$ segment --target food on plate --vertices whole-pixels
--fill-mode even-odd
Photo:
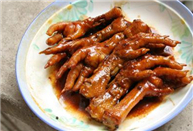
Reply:
[[[184,86],[191,82],[192,78],[193,77],[188,77],[186,76],[187,72],[170,68],[158,67],[154,69],[153,72],[155,72],[155,75],[150,76],[147,78],[139,82],[123,99],[117,104],[111,108],[108,108],[104,113],[103,118],[102,120],[104,125],[106,125],[112,129],[114,129],[123,121],[134,106],[142,99],[146,96],[149,97],[154,96],[158,96],[166,95],[171,93],[176,89],[180,87]],[[180,83],[175,85],[173,83],[171,86],[171,84],[164,81],[163,83],[163,81],[165,78],[162,79],[158,78],[162,76],[165,76],[170,78],[170,80],[177,82],[175,83]]]
[[[116,75],[120,68],[124,65],[125,61],[137,58],[138,57],[147,53],[150,49],[146,48],[143,48],[149,43],[162,43],[166,45],[169,45],[174,46],[179,43],[178,41],[174,41],[170,39],[165,36],[161,36],[157,34],[147,33],[138,33],[133,40],[128,39],[124,39],[124,40],[120,42],[108,58],[101,64],[99,66],[91,77],[85,80],[80,89],[80,93],[84,96],[88,98],[91,98],[96,97],[103,93],[104,93],[105,90],[112,76]]]
[[[53,54],[65,51],[70,51],[68,52],[72,53],[78,49],[82,47],[88,46],[94,44],[94,43],[103,41],[107,39],[113,35],[119,32],[122,32],[127,26],[127,24],[130,24],[122,17],[120,17],[116,19],[110,24],[101,30],[89,36],[83,38],[77,39],[71,41],[67,41],[64,39],[61,40],[56,46],[50,47],[40,53],[49,54]]]
[[[49,38],[48,38],[46,42],[47,44],[47,45],[51,46],[54,45],[54,44],[59,42],[63,37],[64,36],[60,33],[57,33],[55,34]]]
[[[115,34],[114,36],[107,40],[101,43],[98,43],[94,45],[85,47],[78,50],[74,53],[68,62],[68,68],[72,68],[71,69],[77,65],[80,62],[84,60],[87,65],[88,66],[94,68],[95,68],[99,65],[98,64],[102,62],[107,55],[109,55],[119,41],[123,39],[124,37],[123,33],[117,33],[119,34]],[[62,91],[67,91],[71,89],[72,89],[73,86],[69,86],[71,87],[65,85],[64,90]],[[76,77],[75,79],[71,79],[71,80],[66,82],[66,84],[71,81],[74,81],[75,83]],[[79,73],[81,71],[80,69]]]
[[[67,56],[65,52],[62,53],[54,54],[48,61],[46,65],[45,64],[45,68],[49,68],[47,67],[54,65],[60,61]]]
[[[77,92],[89,100],[89,104],[85,109],[91,117],[107,126],[111,130],[115,130],[126,118],[130,112],[140,101],[146,97],[160,97],[165,96],[175,91],[176,89],[184,87],[192,81],[193,77],[188,75],[189,70],[183,70],[184,64],[178,63],[175,59],[172,52],[172,48],[176,47],[181,42],[172,39],[167,35],[161,35],[155,32],[145,23],[142,20],[136,19],[131,22],[125,19],[120,7],[114,7],[113,9],[106,13],[96,17],[72,22],[62,22],[54,24],[48,29],[47,34],[49,37],[46,42],[50,47],[39,53],[47,55],[53,54],[44,67],[47,68],[54,65],[58,65],[59,69],[55,76],[57,81],[63,81],[63,88],[60,93]],[[67,76],[64,80],[64,75]]]
[[[66,40],[71,40],[79,38],[85,35],[91,29],[101,25],[101,24],[108,23],[116,18],[121,17],[122,15],[121,9],[117,7],[114,8],[108,12],[97,17],[93,18],[88,18],[84,20],[81,20],[73,22],[60,22],[55,24],[51,26],[50,27],[47,32],[47,35],[51,36],[54,32],[62,32]]]
[[[102,117],[104,113],[104,111],[116,105],[121,97],[126,94],[126,93],[129,89],[134,83],[149,77],[153,75],[155,73],[150,69],[157,66],[159,65],[166,66],[176,69],[181,69],[184,67],[170,58],[172,57],[170,57],[156,56],[148,54],[140,58],[129,61],[128,61],[116,76],[114,80],[110,83],[108,88],[103,95],[101,95],[98,97],[96,97],[91,100],[89,105],[86,109],[92,117],[99,121],[102,121]]]

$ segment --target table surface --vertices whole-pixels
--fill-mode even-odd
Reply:
[[[48,126],[36,117],[31,111],[25,103],[19,91],[15,76],[15,58],[17,51],[18,46],[23,35],[28,26],[32,21],[39,13],[42,10],[52,2],[55,0],[44,1],[32,0],[29,2],[20,0],[20,2],[10,2],[3,1],[1,4],[2,22],[1,20],[2,34],[1,32],[2,38],[2,43],[0,52],[1,62],[1,79],[0,84],[1,92],[2,112],[6,114],[10,114],[20,120],[32,127],[28,131],[39,130],[44,131],[49,131],[54,130]],[[169,122],[156,130],[157,131],[188,131],[192,130],[193,108],[193,100],[181,113]],[[25,128],[20,127],[21,130]]]

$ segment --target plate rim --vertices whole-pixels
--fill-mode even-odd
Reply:
[[[68,129],[66,126],[64,130],[64,127],[58,124],[52,120],[48,118],[48,117],[35,103],[31,95],[31,94],[27,88],[22,88],[23,86],[22,82],[19,77],[20,73],[18,70],[19,70],[20,61],[19,60],[19,52],[20,52],[23,41],[29,31],[29,30],[37,19],[40,17],[41,17],[42,13],[52,6],[56,4],[58,2],[56,1],[55,1],[42,10],[34,19],[28,27],[25,32],[19,44],[16,56],[15,67],[15,73],[18,86],[20,92],[24,100],[28,106],[32,111],[35,115],[48,125],[53,128],[57,130],[62,130],[64,131],[71,130],[73,129]],[[145,127],[142,129],[147,130],[153,130],[163,125],[172,119],[180,113],[188,104],[193,98],[193,86],[190,86],[191,90],[190,88],[189,90],[181,101],[176,108],[173,109],[173,113],[170,114],[163,118],[161,122],[159,121],[151,126],[149,127]],[[177,0],[175,1],[158,1],[168,6],[178,13],[182,18],[184,18],[188,25],[192,33],[193,29],[193,26],[191,26],[191,18],[193,22],[193,15],[189,9],[179,1]],[[183,15],[181,15],[185,13],[187,13],[188,16],[190,15],[191,17],[186,17]],[[68,5],[67,1],[66,3],[65,1],[63,6],[64,6]],[[70,3],[70,0],[66,0],[69,1]],[[177,9],[178,7],[178,11]]]

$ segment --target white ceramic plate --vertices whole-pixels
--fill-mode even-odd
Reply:
[[[193,58],[192,27],[193,15],[178,1],[169,2],[145,1],[147,2],[137,1],[130,1],[130,0],[101,2],[94,0],[80,0],[73,3],[69,2],[58,1],[53,3],[40,13],[27,30],[20,44],[16,60],[16,71],[17,79],[21,93],[25,101],[36,115],[49,125],[58,130],[73,130],[78,131],[97,130],[107,130],[102,124],[97,124],[87,120],[85,120],[69,112],[65,109],[65,105],[60,104],[54,92],[48,77],[48,70],[44,70],[44,65],[51,56],[39,55],[39,52],[47,47],[45,42],[48,37],[46,33],[49,26],[57,22],[66,20],[71,21],[81,19],[85,16],[95,17],[96,16],[106,12],[115,6],[121,6],[127,17],[131,21],[139,18],[149,25],[153,27],[161,34],[170,35],[170,38],[181,41],[183,43],[175,48],[175,54],[177,61],[188,64],[187,69],[191,70],[190,74],[193,74]],[[192,83],[184,88],[172,94],[159,106],[143,118],[128,119],[121,124],[118,130],[152,130],[162,125],[167,122],[175,116],[189,103],[192,98],[193,85]]]

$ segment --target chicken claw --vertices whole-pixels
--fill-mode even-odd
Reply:
[[[47,42],[46,40],[47,45],[51,46],[59,42],[63,37],[63,35],[58,33],[56,34],[55,34],[49,38],[47,40]]]
[[[76,66],[79,62],[85,59],[86,64],[92,67],[96,68],[101,61],[112,51],[118,42],[120,40],[124,38],[124,35],[121,33],[117,33],[119,34],[116,34],[111,38],[110,39],[105,41],[101,43],[98,43],[92,46],[87,47],[77,50],[72,56],[68,62],[64,63],[65,68],[62,66],[57,74],[58,77],[56,78],[61,78],[62,74],[68,69],[66,68],[71,68]]]
[[[133,20],[132,24],[128,28],[124,30],[124,34],[125,34],[127,38],[132,38],[134,35],[139,33],[140,32],[151,33],[151,28],[149,26],[139,19],[134,19],[136,20]]]
[[[78,91],[80,88],[85,78],[86,78],[90,75],[92,74],[94,69],[91,67],[86,67],[85,65],[83,69],[82,69],[78,79],[77,80],[72,90],[73,91]]]
[[[66,57],[66,53],[57,53],[59,54],[54,54],[48,61],[44,68],[48,68],[48,67],[53,65],[57,63],[61,60]]]
[[[81,20],[73,22],[60,22],[53,25],[48,29],[47,34],[47,35],[51,36],[54,32],[59,31],[63,31],[63,35],[66,36],[65,40],[73,40],[79,38],[84,35],[90,30],[95,27],[104,23],[108,23],[108,22],[113,20],[119,17],[123,17],[121,9],[117,7],[115,7],[108,12],[104,14],[94,18],[90,18],[90,17],[84,20]]]
[[[87,47],[85,46],[93,45],[95,43],[103,41],[109,38],[113,35],[120,32],[124,31],[129,25],[129,22],[123,19],[125,18],[121,17],[116,19],[112,22],[112,23],[103,29],[90,36],[84,38],[73,40],[74,41],[61,42],[56,46],[49,48],[45,49],[45,50],[40,52],[40,54],[44,53],[45,54],[53,54],[61,52],[67,51],[71,52],[71,54],[77,50],[78,49],[82,47]]]
[[[85,59],[86,64],[96,68],[101,61],[106,57],[106,55],[110,54],[119,41],[123,39],[124,38],[124,34],[122,33],[117,33],[119,34],[115,34],[114,36],[107,40],[101,43],[98,43],[92,46],[83,48],[74,53],[69,62],[70,67],[73,67],[82,60]]]
[[[62,91],[63,94],[66,90],[67,91],[70,90],[73,86],[76,80],[80,73],[82,68],[83,68],[83,66],[80,62],[76,67],[72,68],[69,72],[66,80],[65,86]]]
[[[163,96],[172,93],[176,88],[183,87],[190,83],[193,79],[192,76],[187,76],[187,71],[184,71],[170,68],[166,67],[158,67],[153,70],[154,73],[155,74],[137,84],[138,85],[133,89],[117,104],[113,107],[105,111],[103,117],[103,123],[112,129],[114,129],[123,121],[134,106],[142,99],[147,96],[149,97],[154,96]]]
[[[108,89],[105,92],[105,93],[97,97],[92,99],[89,106],[86,109],[92,117],[96,119],[101,122],[103,114],[106,109],[110,108],[115,105],[118,101],[127,91],[133,83],[139,81],[148,77],[156,73],[148,69],[150,69],[159,65],[162,66],[166,66],[175,69],[182,69],[183,67],[184,66],[174,61],[172,57],[167,57],[151,55],[146,55],[142,57],[135,60],[128,61],[116,76],[114,80],[108,85]]]
[[[121,57],[124,58],[132,59],[129,57],[132,57],[132,52],[131,54],[129,53],[134,51],[132,50],[136,50],[149,44],[149,43],[153,44],[151,43],[161,43],[165,45],[172,46],[170,47],[174,47],[181,42],[173,40],[172,40],[167,37],[169,36],[162,36],[158,34],[152,33],[143,33],[141,32],[134,36],[135,38],[134,40],[130,40],[130,39],[123,41],[123,43],[118,45],[117,49],[116,47],[115,49],[115,53]]]
[[[180,42],[169,39],[168,36],[162,36],[157,34],[151,33],[143,33],[141,32],[134,36],[131,36],[135,39],[130,39],[130,38],[122,40],[114,50],[112,54],[103,62],[103,64],[98,67],[95,72],[90,78],[86,79],[81,87],[80,92],[82,95],[88,98],[91,98],[96,97],[103,93],[104,93],[105,89],[106,88],[109,81],[111,79],[112,73],[115,74],[114,71],[116,69],[118,73],[119,67],[117,66],[122,66],[126,60],[129,60],[134,59],[142,55],[146,54],[149,50],[149,49],[144,48],[147,44],[152,43],[162,43],[166,45],[174,46],[178,44]]]
[[[74,53],[68,63],[69,67],[70,68],[74,67],[78,63],[83,60],[87,65],[93,68],[95,68],[97,67],[99,63],[101,63],[106,56],[111,53],[115,46],[118,42],[119,41],[124,38],[124,35],[128,36],[134,35],[139,32],[151,32],[150,28],[144,23],[140,20],[134,20],[132,24],[127,28],[125,30],[123,33],[120,33],[116,34],[108,40],[104,41],[106,42],[98,43],[96,44],[91,46],[80,49]],[[150,49],[143,49],[144,48],[131,52],[131,55],[133,52],[133,55],[138,56],[136,55],[141,56],[139,55],[144,54]],[[80,88],[80,80],[82,84],[82,82],[84,79],[84,78],[82,75],[79,80],[78,88],[75,88],[75,90]],[[111,75],[115,75],[118,70],[120,69],[116,68],[111,71]],[[125,22],[120,22],[123,23]],[[65,67],[64,69],[66,69]],[[121,18],[120,19],[121,21]],[[129,35],[128,34],[129,32]]]
[[[179,70],[163,67],[158,67],[154,69],[154,71],[156,75],[157,76],[161,78],[171,87],[175,89],[181,87],[183,87],[190,83],[193,79],[193,77],[191,76],[187,76],[188,71],[186,69],[185,71]]]
[[[159,88],[163,86],[163,84],[162,80],[157,77],[153,76],[151,77],[146,79],[136,85],[135,88],[130,91],[118,104],[111,108],[106,110],[103,116],[103,124],[107,126],[111,129],[113,130],[117,128],[121,122],[123,122],[128,114],[135,105],[146,96],[159,96],[168,94],[173,92],[173,89],[169,87]]]

